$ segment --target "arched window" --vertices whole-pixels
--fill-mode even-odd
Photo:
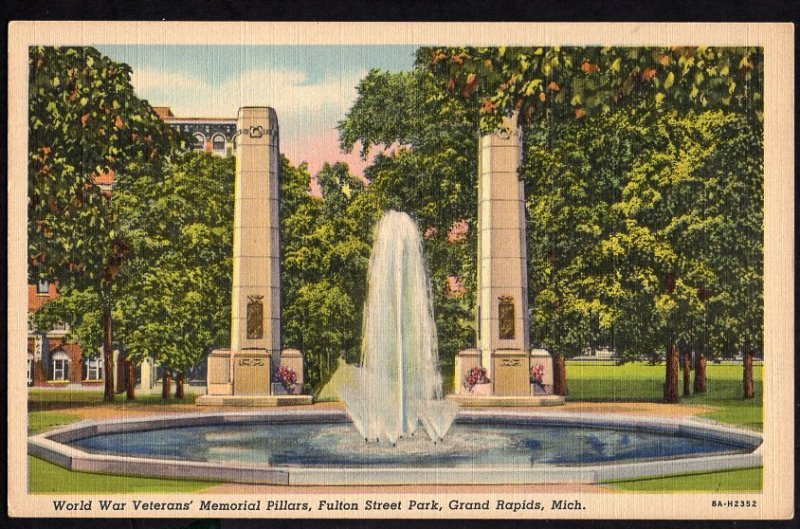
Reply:
[[[225,136],[217,132],[212,138],[212,147],[214,154],[225,156],[226,152],[226,143]]]
[[[69,363],[70,363],[68,355],[62,350],[58,350],[52,353],[52,380],[69,380]]]
[[[194,140],[193,149],[197,151],[201,151],[205,150],[205,144],[206,140],[205,136],[201,133],[194,133]]]
[[[33,385],[34,377],[34,360],[33,355],[29,353],[27,359],[27,381],[28,385]]]

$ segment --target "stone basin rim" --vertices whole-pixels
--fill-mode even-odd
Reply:
[[[267,464],[220,463],[171,459],[156,460],[137,457],[88,453],[65,443],[97,435],[126,432],[155,430],[178,426],[206,426],[240,424],[286,424],[350,422],[344,410],[265,410],[238,412],[191,413],[162,416],[104,420],[85,420],[28,438],[28,453],[70,470],[102,473],[274,485],[340,485],[487,484],[594,483],[617,479],[635,479],[698,472],[707,472],[757,467],[762,465],[761,435],[757,432],[697,418],[670,419],[609,413],[588,413],[504,410],[461,410],[457,417],[458,423],[527,424],[570,426],[584,425],[592,427],[704,438],[752,450],[743,454],[680,457],[664,460],[583,465],[537,465],[530,467],[481,467],[480,473],[470,469],[368,467],[333,469],[271,466]]]

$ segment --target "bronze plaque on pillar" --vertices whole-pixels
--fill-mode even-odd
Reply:
[[[513,298],[510,296],[501,296],[499,299],[499,339],[514,339],[515,337],[514,312],[515,314]]]
[[[261,339],[263,336],[263,296],[254,295],[252,296],[248,296],[247,313],[247,339]]]

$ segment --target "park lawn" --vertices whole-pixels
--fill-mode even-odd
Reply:
[[[144,493],[148,492],[169,493],[182,493],[195,492],[220,484],[216,482],[206,481],[148,478],[108,475],[71,471],[35,457],[28,456],[30,492],[41,494],[66,493]]]
[[[567,378],[570,401],[616,402],[661,402],[663,395],[663,386],[666,366],[634,362],[621,365],[584,362],[567,362]],[[734,364],[709,364],[707,368],[707,390],[705,394],[681,397],[681,403],[712,406],[720,409],[702,415],[717,421],[760,430],[763,425],[762,382],[763,366],[759,365],[754,366],[754,382],[756,398],[748,400],[742,399],[742,366]],[[682,372],[678,387],[682,389]]]
[[[184,400],[178,400],[173,397],[165,401],[161,399],[160,393],[144,394],[137,395],[134,401],[127,401],[124,394],[116,395],[114,403],[107,403],[103,402],[102,388],[97,391],[75,390],[66,389],[60,390],[29,390],[28,395],[28,408],[29,412],[89,406],[130,407],[144,405],[185,404],[193,404],[198,395],[186,392]]]
[[[670,492],[674,491],[693,492],[760,492],[762,488],[762,480],[763,474],[761,466],[754,468],[697,474],[688,474],[659,478],[631,480],[612,480],[603,484],[616,489],[635,492]]]
[[[44,432],[52,429],[79,421],[80,417],[73,415],[48,411],[39,411],[28,413],[28,435],[32,435]]]
[[[28,396],[28,435],[33,435],[81,420],[79,416],[70,413],[71,409],[89,406],[114,408],[120,410],[145,407],[156,405],[160,406],[172,404],[193,404],[196,394],[186,394],[185,399],[181,401],[171,398],[165,401],[161,399],[160,394],[138,395],[135,400],[130,402],[126,400],[124,395],[118,395],[113,403],[104,403],[102,397],[102,391],[64,390],[30,390]]]

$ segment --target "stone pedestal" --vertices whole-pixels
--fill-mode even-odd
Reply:
[[[231,375],[231,352],[229,349],[212,351],[208,357],[207,364],[207,391],[208,395],[233,395],[233,387]]]
[[[477,349],[467,349],[459,352],[455,359],[454,374],[454,394],[461,394],[466,392],[464,385],[466,375],[472,368],[481,366],[481,352]]]
[[[545,349],[532,349],[530,353],[530,365],[531,369],[538,364],[544,365],[543,383],[545,395],[551,395],[553,392],[553,361],[551,356]],[[533,392],[533,385],[530,390]]]
[[[494,395],[501,396],[530,395],[529,358],[527,351],[513,350],[495,350],[492,355],[492,371],[493,375],[491,379],[493,383]]]
[[[233,394],[237,396],[264,395],[270,395],[272,366],[270,353],[263,349],[247,349],[234,354],[234,363]]]
[[[140,390],[147,392],[153,389],[155,376],[154,375],[154,363],[151,357],[145,357],[140,364]]]
[[[285,366],[291,369],[295,372],[297,379],[296,385],[302,390],[304,383],[304,360],[302,352],[296,349],[286,349],[282,351],[280,359],[280,365]]]
[[[479,258],[478,283],[478,346],[482,354],[482,363],[494,385],[495,395],[530,395],[528,357],[529,325],[527,286],[526,235],[524,186],[518,175],[521,153],[520,133],[514,116],[503,121],[504,130],[481,137],[479,146],[478,213],[478,254]]]

